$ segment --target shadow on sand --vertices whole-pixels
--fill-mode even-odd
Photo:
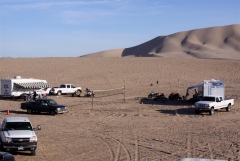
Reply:
[[[15,114],[26,114],[26,111],[21,111],[13,110],[9,110],[10,114],[12,113]],[[4,110],[0,111],[0,113],[5,114],[7,114],[7,110]]]
[[[163,101],[156,101],[153,99],[145,98],[141,98],[139,102],[140,104],[157,105],[162,105],[157,111],[161,113],[173,115],[179,114],[180,115],[195,115],[195,113],[194,104],[193,104],[186,100],[177,100],[173,101],[169,100]]]
[[[177,115],[175,114],[184,115],[195,115],[195,111],[194,108],[191,107],[183,108],[178,107],[178,108],[173,107],[172,109],[168,108],[169,109],[163,109],[165,108],[158,110],[157,111],[164,114]]]
[[[143,99],[140,99],[139,103],[141,104],[145,104],[158,105],[173,106],[192,106],[195,104],[189,103],[189,101],[185,100],[178,100],[170,101],[172,100],[160,101],[156,101],[153,99],[145,98],[141,98]]]

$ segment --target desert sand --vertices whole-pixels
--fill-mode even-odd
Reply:
[[[160,158],[164,161],[176,161],[182,158],[230,159],[234,161],[240,160],[240,110],[239,106],[240,80],[240,60],[225,60],[182,58],[168,58],[156,57],[152,58],[138,57],[117,57],[113,58],[91,57],[81,57],[79,58],[30,58],[0,59],[0,78],[19,76],[23,78],[34,78],[45,79],[53,86],[58,86],[62,83],[71,83],[84,89],[88,87],[93,90],[110,89],[125,87],[125,102],[123,94],[106,97],[97,96],[92,104],[92,98],[63,96],[52,96],[58,103],[66,105],[68,109],[67,113],[54,116],[46,114],[37,114],[31,115],[20,109],[21,100],[0,100],[0,120],[8,116],[28,117],[34,126],[41,125],[43,130],[37,131],[38,139],[37,156],[31,156],[29,152],[21,152],[13,153],[17,161],[141,161],[147,160],[156,161]],[[178,92],[182,95],[186,94],[187,87],[201,83],[206,79],[219,79],[225,81],[226,97],[235,99],[235,104],[230,112],[223,110],[218,110],[211,116],[207,113],[195,115],[193,106],[183,101],[158,102],[145,99],[151,91],[163,93],[168,96],[172,92]],[[6,115],[6,109],[10,109],[10,115]]]

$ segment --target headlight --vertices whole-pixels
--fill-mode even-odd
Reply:
[[[211,107],[209,105],[205,105],[205,107]]]
[[[8,137],[6,137],[5,140],[5,142],[9,142],[8,143],[12,141],[12,139]]]
[[[67,110],[67,107],[64,108]]]
[[[60,108],[57,108],[57,111],[60,111]]]
[[[34,136],[30,138],[30,142],[37,142],[37,138],[38,137]]]

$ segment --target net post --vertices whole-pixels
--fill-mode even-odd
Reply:
[[[124,102],[126,102],[125,99],[125,85],[124,88]]]
[[[92,110],[93,108],[93,95],[91,97],[92,97]],[[93,91],[92,89],[92,95],[93,93]]]

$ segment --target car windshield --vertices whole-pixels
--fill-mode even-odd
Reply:
[[[52,105],[57,104],[54,100],[49,100],[49,104]]]
[[[5,126],[4,131],[13,130],[33,130],[31,125],[30,122],[7,122]]]

